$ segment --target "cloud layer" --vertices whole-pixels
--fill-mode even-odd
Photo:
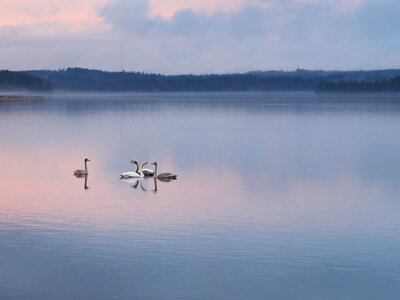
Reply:
[[[400,2],[393,0],[237,0],[202,1],[200,6],[199,1],[162,0],[89,0],[83,9],[74,11],[74,6],[55,5],[46,0],[36,0],[46,2],[48,6],[46,12],[35,17],[33,1],[23,0],[28,8],[24,13],[31,16],[21,23],[19,17],[4,19],[0,24],[0,37],[4,41],[0,46],[0,64],[11,69],[21,52],[35,54],[35,63],[47,68],[65,67],[71,65],[81,65],[95,68],[118,69],[120,43],[124,44],[124,65],[126,69],[171,73],[245,71],[252,69],[294,69],[298,67],[309,68],[347,69],[400,67],[397,53],[400,49],[400,42],[397,38],[400,30]],[[39,58],[36,54],[41,51],[51,52],[50,56]],[[20,67],[28,69],[30,64],[27,59]],[[8,55],[11,59],[4,60],[4,54]],[[62,40],[70,41],[63,45]],[[53,58],[50,63],[48,57]]]
[[[188,9],[178,10],[168,19],[158,16],[151,16],[151,7],[149,0],[116,0],[108,3],[99,10],[99,14],[108,22],[114,26],[128,33],[144,36],[149,36],[154,35],[158,36],[179,37],[184,37],[196,35],[218,35],[244,37],[249,36],[260,36],[266,33],[268,22],[265,22],[266,18],[272,19],[273,15],[254,6],[248,6],[238,11],[231,13],[227,13],[220,11],[209,14]]]

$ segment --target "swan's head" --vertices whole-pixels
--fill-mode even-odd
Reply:
[[[151,165],[157,166],[157,162],[153,162]]]
[[[138,161],[134,160],[129,161],[133,164],[137,164],[137,162]]]
[[[143,167],[149,163],[147,162],[145,162],[140,166]]]
[[[85,157],[85,162],[90,162],[90,160],[86,158]]]

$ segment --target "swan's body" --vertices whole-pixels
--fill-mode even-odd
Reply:
[[[146,177],[150,177],[154,176],[154,171],[150,169],[142,169],[143,175]]]
[[[140,178],[144,177],[142,170],[144,165],[148,163],[147,162],[143,164],[142,164],[139,171],[137,167],[135,172],[127,172],[120,174],[121,179],[134,178]],[[138,164],[136,160],[133,160],[130,162],[138,167]]]
[[[157,171],[158,166],[157,162],[153,162],[155,163],[151,164],[155,166],[154,175],[154,177],[162,181],[166,181],[175,180],[177,179],[177,175],[167,172],[162,173],[158,174]]]
[[[80,176],[84,176],[88,175],[87,162],[90,162],[90,160],[86,158],[84,161],[85,167],[85,169],[84,170],[80,169],[76,170],[73,172],[75,176],[79,177]]]
[[[150,169],[145,168],[147,169],[142,168],[147,164],[149,163],[147,162],[146,162],[142,164],[141,167],[141,173],[142,173],[144,177],[152,177],[154,175],[154,171]]]
[[[139,178],[144,177],[139,174],[135,172],[125,172],[121,174],[120,173],[121,179],[137,178]]]

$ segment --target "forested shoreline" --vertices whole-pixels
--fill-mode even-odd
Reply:
[[[39,92],[48,91],[52,91],[53,88],[51,82],[48,80],[37,76],[31,75],[25,72],[16,72],[5,70],[0,71],[0,91],[22,91],[20,90]]]
[[[400,92],[400,76],[389,79],[361,80],[325,80],[321,82],[318,86],[317,91],[320,92]]]
[[[69,68],[57,70],[35,70],[22,72],[0,71],[0,90],[52,91],[50,90],[67,91],[112,92],[214,92],[231,91],[235,92],[246,91],[304,91],[327,92],[400,92],[400,70],[354,71],[314,71],[299,69],[295,71],[257,71],[245,73],[190,75],[172,75],[154,74],[139,72],[111,72],[78,68]]]

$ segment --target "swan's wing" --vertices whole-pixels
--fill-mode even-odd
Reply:
[[[157,181],[158,179],[159,181],[167,183],[173,181],[177,179],[175,178],[171,178],[161,177],[157,177]]]
[[[176,179],[177,177],[177,175],[167,172],[163,173],[162,173],[157,176],[158,177],[167,178]]]
[[[77,170],[76,170],[72,173],[77,174],[85,174],[86,172],[86,170],[79,169]]]
[[[154,175],[154,171],[150,169],[142,169],[142,173],[145,175],[150,176]]]

